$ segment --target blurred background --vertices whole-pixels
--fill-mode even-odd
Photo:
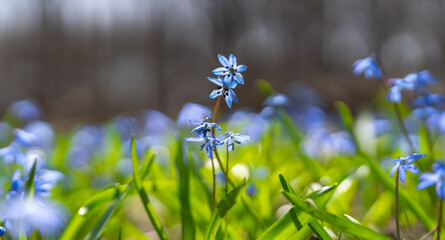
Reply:
[[[3,0],[0,5],[0,108],[3,112],[14,100],[33,99],[42,107],[49,121],[68,125],[81,121],[102,121],[121,114],[134,114],[147,109],[157,109],[174,117],[185,102],[199,103],[210,107],[214,104],[208,97],[214,86],[206,79],[219,64],[217,54],[228,55],[233,52],[238,58],[238,63],[249,66],[244,76],[247,85],[236,89],[239,101],[235,108],[248,107],[255,110],[260,108],[263,99],[255,84],[256,79],[264,78],[278,91],[290,91],[293,82],[302,82],[319,92],[328,107],[336,100],[342,100],[353,107],[373,97],[380,83],[351,75],[351,64],[357,59],[366,57],[372,52],[378,53],[387,76],[402,77],[411,72],[429,68],[439,81],[436,92],[441,91],[441,78],[444,74],[443,57],[445,50],[445,2],[432,0],[387,1],[383,0],[362,1],[350,0],[277,1],[265,0],[167,0]]]

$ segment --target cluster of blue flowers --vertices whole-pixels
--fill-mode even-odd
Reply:
[[[219,53],[218,58],[219,62],[221,63],[223,67],[220,67],[213,70],[212,73],[218,77],[214,78],[209,77],[208,79],[219,87],[210,94],[210,98],[215,99],[215,98],[223,96],[229,108],[231,108],[233,102],[238,102],[235,92],[232,90],[239,84],[244,85],[244,79],[241,73],[245,71],[248,68],[244,65],[237,65],[237,59],[232,53],[228,59],[224,56]]]
[[[225,101],[230,109],[233,103],[238,101],[233,90],[238,84],[244,85],[244,77],[240,74],[248,68],[244,65],[237,65],[237,59],[232,53],[228,59],[219,53],[218,59],[222,66],[213,70],[213,74],[217,75],[217,78],[207,78],[212,82],[218,86],[218,89],[213,91],[210,95],[212,99],[220,97],[224,97]],[[234,148],[235,143],[241,144],[251,140],[251,137],[237,133],[229,132],[216,138],[211,134],[215,129],[221,131],[222,129],[215,122],[210,122],[211,118],[207,116],[207,118],[198,123],[194,123],[190,119],[190,123],[196,126],[191,132],[190,134],[196,133],[198,137],[192,138],[186,138],[185,140],[189,142],[196,142],[201,143],[201,150],[205,148],[208,157],[211,159],[216,146],[226,144],[229,152],[235,149]]]
[[[443,112],[445,105],[445,97],[439,94],[431,94],[424,89],[430,84],[438,81],[432,76],[428,70],[418,72],[411,73],[402,78],[394,78],[387,80],[390,87],[387,94],[387,102],[400,103],[402,100],[402,92],[406,90],[415,91],[418,96],[412,103],[413,110],[413,114],[423,121],[426,124],[433,122],[438,122],[437,120]],[[419,183],[417,187],[418,190],[434,185],[436,186],[436,192],[440,199],[445,200],[445,163],[441,160],[437,160],[433,165],[433,173],[428,172],[422,173],[419,177]],[[426,156],[425,154],[415,154],[417,153],[398,158],[393,160],[394,166],[390,173],[390,178],[398,170],[400,180],[404,183],[406,176],[406,170],[418,175],[420,170],[415,166],[413,162]],[[382,71],[374,54],[369,57],[356,61],[353,65],[353,73],[358,75],[364,73],[366,78],[378,78],[383,80]]]
[[[10,187],[5,200],[0,209],[0,217],[9,234],[14,238],[29,235],[35,230],[39,232],[43,237],[56,237],[61,231],[65,225],[66,219],[65,209],[49,199],[51,189],[55,187],[57,183],[64,178],[63,174],[57,171],[47,169],[45,159],[50,153],[54,140],[55,135],[52,128],[48,123],[40,121],[41,113],[34,103],[25,100],[16,103],[11,108],[11,112],[21,124],[26,124],[22,129],[14,129],[14,139],[7,147],[0,149],[0,158],[7,164],[11,165],[11,169],[16,169],[12,175]],[[27,189],[26,183],[32,181],[33,183],[33,190]],[[33,179],[30,180],[32,169],[34,169]]]

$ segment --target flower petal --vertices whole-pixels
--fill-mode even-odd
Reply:
[[[392,177],[393,175],[399,167],[400,165],[400,163],[397,163],[392,169],[389,176]]]
[[[444,200],[445,198],[445,183],[442,181],[438,181],[436,184],[436,192],[440,199]]]
[[[399,170],[399,176],[401,181],[403,182],[405,181],[405,177],[406,173],[405,174],[405,169],[404,167],[400,167]]]
[[[419,174],[419,170],[414,164],[410,164],[405,167],[406,169],[407,170],[415,174]]]
[[[216,89],[218,90],[213,90],[211,94],[210,93],[210,98],[213,99],[217,98],[217,97],[222,95],[222,89]]]
[[[208,77],[208,80],[215,84],[219,86],[222,86],[223,84],[221,79],[219,78],[214,78]]]
[[[238,101],[238,100],[235,93],[232,89],[229,89],[229,94],[235,103],[239,102]]]
[[[398,86],[394,86],[389,89],[389,90],[386,97],[388,102],[398,103],[400,102],[402,97],[401,94],[401,90]]]
[[[244,81],[243,77],[240,73],[236,72],[234,77],[235,81],[237,81],[239,84],[244,85]]]
[[[224,95],[225,99],[225,100],[229,108],[233,107],[232,106],[232,101],[233,101],[232,97],[230,93],[230,91],[227,92],[226,91]]]
[[[427,155],[425,154],[413,154],[409,156],[410,160],[414,161],[424,157]]]
[[[419,190],[420,190],[433,185],[438,181],[438,175],[430,173],[424,173],[419,176],[419,181],[420,181],[416,188]]]
[[[190,142],[203,142],[204,140],[204,138],[184,138],[185,141]]]
[[[228,74],[230,72],[226,69],[228,68],[222,67],[220,67],[215,69],[211,72],[215,75],[219,76]]]
[[[235,68],[236,72],[238,72],[240,73],[246,71],[247,67],[244,65],[239,65]]]
[[[232,53],[229,57],[229,61],[230,67],[236,67],[237,63],[237,60],[236,55],[235,57]]]
[[[223,66],[227,68],[231,67],[230,66],[229,60],[224,56],[220,54],[218,54],[218,59],[222,66]]]

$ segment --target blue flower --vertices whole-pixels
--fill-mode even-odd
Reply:
[[[40,109],[33,101],[27,100],[21,100],[11,105],[11,111],[14,116],[18,118],[21,122],[28,123],[40,119],[42,115],[42,113]]]
[[[410,73],[403,78],[407,81],[412,82],[415,86],[416,90],[419,92],[423,92],[423,88],[427,86],[430,83],[435,83],[437,80],[432,76],[428,70],[424,70],[424,71],[414,73]]]
[[[4,227],[0,227],[0,236],[2,236],[6,233],[6,229]]]
[[[227,134],[223,135],[221,135],[218,139],[222,144],[226,143],[228,151],[230,152],[234,150],[235,143],[242,144],[240,143],[245,143],[252,140],[252,138],[251,137],[246,135],[242,135],[238,133],[228,132]]]
[[[388,102],[398,103],[401,102],[402,97],[401,92],[404,90],[413,90],[416,86],[414,82],[410,80],[404,79],[396,78],[394,79],[389,79],[389,83],[393,84],[392,85],[392,86],[389,90],[386,97]]]
[[[17,144],[13,142],[8,146],[4,148],[0,149],[0,156],[6,164],[7,163],[13,163],[22,164],[23,162],[24,155],[22,151]]]
[[[221,131],[221,129],[216,123],[212,123],[206,122],[207,119],[198,123],[194,123],[190,122],[193,124],[198,125],[197,127],[192,130],[190,134],[192,134],[196,132],[198,137],[196,138],[185,138],[185,141],[190,142],[198,142],[202,143],[201,146],[201,150],[205,147],[208,157],[211,158],[214,150],[214,147],[222,144],[220,141],[214,138],[207,135],[208,131],[210,133],[212,128],[216,128],[217,130]]]
[[[414,109],[413,112],[418,118],[426,120],[427,119],[434,115],[438,114],[440,110],[444,108],[445,104],[445,97],[439,94],[429,94],[427,93],[415,99],[412,105]]]
[[[227,76],[231,82],[234,79],[238,84],[244,85],[244,80],[242,74],[241,76],[241,72],[243,72],[248,68],[244,65],[237,65],[237,61],[236,57],[232,54],[230,56],[228,60],[224,55],[218,54],[218,59],[220,63],[221,63],[223,67],[220,67],[213,70],[212,73],[218,76]]]
[[[31,147],[37,147],[46,149],[50,149],[53,144],[55,136],[54,132],[50,124],[44,122],[38,121],[34,121],[23,129],[17,129],[14,131],[15,137],[14,141],[22,146],[26,148]]]
[[[278,107],[282,107],[288,104],[289,102],[289,100],[287,96],[283,94],[279,93],[269,96],[263,103],[263,105],[267,106]]]
[[[198,104],[192,103],[186,103],[184,105],[179,113],[177,120],[177,125],[181,127],[189,127],[194,122],[198,122],[200,121],[211,114],[211,111],[206,107]]]
[[[405,157],[401,157],[393,160],[393,163],[396,164],[392,169],[389,176],[392,177],[393,174],[398,170],[399,170],[399,176],[401,181],[404,182],[405,180],[405,170],[407,170],[418,175],[419,171],[418,169],[412,162],[426,156],[425,154],[412,154],[410,155]]]
[[[429,172],[423,173],[419,176],[419,184],[417,185],[417,189],[420,190],[428,187],[434,185],[436,185],[436,192],[440,199],[445,200],[445,163],[441,161],[440,161],[433,164],[434,173]]]
[[[1,208],[2,219],[11,236],[15,239],[25,236],[29,236],[35,231],[39,232],[43,239],[50,239],[52,238],[57,239],[66,224],[67,216],[65,209],[59,205],[52,202],[44,198],[35,197],[31,198],[22,195],[7,200]]]
[[[211,123],[204,121],[199,122],[201,123],[194,123],[190,121],[191,124],[198,125],[198,126],[193,129],[190,133],[191,134],[193,134],[195,132],[197,133],[198,137],[207,137],[207,132],[211,132],[212,127],[213,128],[215,128],[219,131],[223,130],[215,123]]]
[[[353,63],[353,74],[358,75],[364,73],[365,78],[378,78],[376,79],[382,78],[382,72],[377,61],[374,56],[373,56],[358,60],[357,61]]]
[[[443,108],[445,105],[445,97],[439,94],[428,94],[428,93],[415,99],[412,104],[413,108],[420,108],[431,107],[439,109]]]
[[[64,175],[58,171],[43,169],[37,172],[34,177],[34,196],[39,197],[46,197],[50,196],[50,190],[55,187],[56,183],[63,179]],[[10,189],[7,196],[8,199],[23,195],[24,193],[24,186],[28,179],[22,176],[21,177],[21,172],[18,168],[14,173],[12,178],[11,183]]]
[[[221,145],[221,142],[216,139],[211,137],[206,137],[200,136],[197,138],[185,138],[185,141],[190,142],[197,142],[202,143],[201,146],[201,151],[204,147],[206,149],[207,155],[211,160],[213,152],[214,151],[214,147],[218,145]]]
[[[246,193],[250,196],[252,197],[255,196],[258,191],[258,188],[252,183],[248,185],[246,189]]]
[[[234,91],[233,90],[237,85],[237,81],[231,81],[229,75],[226,75],[223,80],[223,78],[219,76],[216,78],[208,78],[209,80],[217,85],[219,87],[210,94],[210,98],[214,99],[220,96],[224,96],[226,102],[230,109],[232,106],[232,102],[236,102],[238,101]]]

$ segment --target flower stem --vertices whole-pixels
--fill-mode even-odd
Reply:
[[[214,210],[215,205],[215,201],[216,187],[216,183],[215,168],[213,160],[213,158],[210,159],[210,160],[212,164],[213,183],[212,190],[212,202],[211,209],[212,215]]]
[[[223,97],[219,96],[217,99],[214,109],[213,115],[212,118],[212,122],[215,123],[216,121],[216,117],[220,106],[221,98]],[[213,133],[214,135],[214,132]]]
[[[211,211],[213,214],[215,204],[216,188],[216,178],[214,162],[212,157],[210,160],[212,164],[213,185],[212,192],[212,202]],[[212,117],[211,120],[214,124],[216,121],[216,116],[219,109],[220,104],[221,100],[221,96],[219,96],[217,100],[214,108],[214,112]],[[217,156],[219,162],[220,162],[215,145],[213,148],[216,156]],[[212,128],[212,136],[214,139],[215,135],[215,128]],[[223,170],[222,166],[221,167]]]
[[[393,105],[400,128],[409,145],[411,153],[415,153],[415,149],[413,144],[410,138],[407,130],[404,124],[404,122],[401,116],[400,111],[398,104],[394,103],[393,104]],[[384,87],[388,92],[388,87],[385,82],[384,80],[385,78],[385,74],[381,63],[377,55],[378,54],[373,54],[382,72],[382,76],[380,79]]]
[[[435,160],[434,153],[434,146],[432,136],[426,120],[424,120],[424,124],[427,137],[427,141],[429,146],[430,154],[430,165],[432,165],[434,158]]]
[[[440,198],[439,213],[438,219],[437,232],[437,238],[435,239],[440,240],[441,227],[442,223],[442,218],[443,206],[443,202]]]
[[[407,130],[404,124],[403,120],[401,116],[400,111],[398,104],[394,103],[393,102],[394,109],[396,113],[397,120],[402,132],[404,135],[409,145],[409,146],[411,153],[415,153],[415,149],[413,144],[410,138]]]
[[[397,236],[397,240],[400,240],[400,230],[399,225],[398,208],[398,196],[399,178],[399,169],[397,169],[396,176],[395,196],[395,216],[396,226]]]
[[[226,197],[228,194],[228,179],[229,163],[229,148],[227,144],[226,149],[227,154],[226,161],[226,175],[225,173],[226,180],[225,185],[226,183]]]

